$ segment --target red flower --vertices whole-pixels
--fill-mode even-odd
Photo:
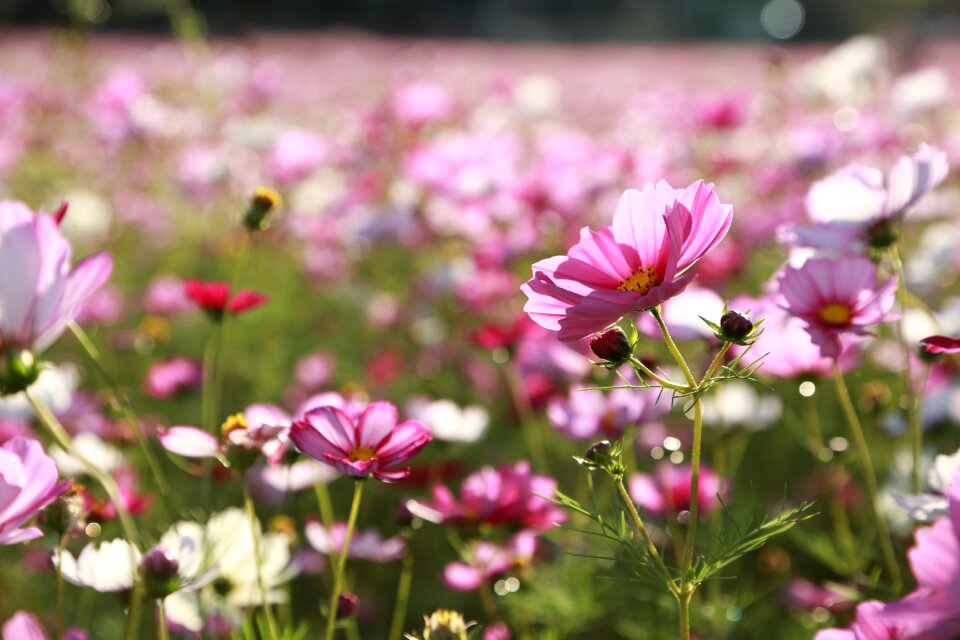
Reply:
[[[229,285],[224,282],[215,281],[207,282],[196,280],[186,280],[184,284],[187,297],[204,310],[217,317],[221,316],[227,308],[231,313],[240,313],[257,307],[267,302],[268,297],[260,293],[248,290],[240,290],[231,299]]]

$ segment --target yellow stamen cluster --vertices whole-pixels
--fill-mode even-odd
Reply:
[[[818,312],[818,316],[825,324],[841,326],[846,325],[850,320],[852,316],[852,311],[848,306],[837,303],[831,303],[821,308]]]
[[[281,207],[283,203],[282,197],[278,191],[269,187],[263,186],[258,186],[254,191],[251,197],[251,205],[263,211],[269,211]]]
[[[643,294],[648,293],[651,288],[657,284],[655,271],[652,266],[647,268],[633,271],[626,279],[622,281],[617,288],[622,291],[631,291]]]
[[[368,447],[359,446],[353,449],[349,454],[348,458],[351,462],[366,461],[375,457],[375,451]]]
[[[225,437],[235,430],[248,429],[249,426],[243,414],[241,413],[237,413],[227,418],[221,426],[221,434]]]

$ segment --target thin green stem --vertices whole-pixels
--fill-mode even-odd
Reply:
[[[272,640],[278,639],[276,626],[263,577],[263,562],[261,546],[261,533],[260,524],[257,518],[252,498],[246,482],[242,482],[244,504],[250,524],[256,568],[257,583],[269,635]]]
[[[136,640],[139,636],[139,626],[141,611],[142,599],[138,589],[135,586],[130,593],[131,602],[126,622],[124,637],[125,640]]]
[[[909,295],[903,263],[895,246],[891,250],[894,269],[898,279],[898,286],[897,290],[900,307],[901,317],[896,332],[904,360],[904,366],[901,371],[903,383],[904,394],[907,404],[906,408],[908,428],[911,443],[912,465],[912,472],[911,476],[913,493],[918,494],[922,492],[922,446],[923,434],[920,407],[922,400],[921,394],[923,390],[915,390],[913,382],[914,377],[912,357],[912,350],[906,339],[905,326]]]
[[[365,480],[359,479],[354,482],[354,493],[343,543],[337,562],[337,569],[334,575],[334,582],[329,605],[325,635],[325,640],[333,640],[334,634],[338,604],[341,591],[350,542],[355,528]]]
[[[541,471],[549,472],[548,461],[545,444],[534,414],[524,390],[520,377],[513,362],[507,362],[501,366],[506,382],[521,422],[521,431],[527,448],[535,468]]]
[[[692,567],[699,515],[699,480],[702,439],[702,405],[699,397],[695,396],[693,400],[694,406],[694,425],[691,458],[691,465],[690,514],[683,556],[681,563],[681,569],[684,574]]]
[[[669,332],[660,312],[659,308],[655,308],[650,311],[658,324],[664,339],[666,345],[673,358],[681,369],[690,389],[697,389],[697,383],[690,369]]]
[[[724,358],[732,343],[728,342],[725,342],[718,351],[701,381],[700,386],[701,387],[714,376],[722,364]]]
[[[220,337],[223,331],[221,324],[217,322],[208,338],[204,351],[202,365],[202,382],[201,413],[202,427],[211,434],[217,435],[217,415],[219,411],[219,406],[215,400],[216,354],[221,342]],[[203,470],[202,500],[205,505],[209,503],[212,490],[212,480],[213,460],[208,458],[203,460],[202,466]]]
[[[878,493],[876,477],[869,450],[859,419],[853,404],[841,370],[839,366],[835,361],[834,366],[834,378],[838,395],[849,425],[856,448],[869,504],[869,511],[878,535],[884,560],[889,576],[898,588],[902,581],[899,568],[886,522],[877,510],[877,501]]]
[[[692,593],[686,591],[677,595],[679,618],[679,632],[680,640],[690,640],[689,610],[689,605]]]
[[[679,597],[679,591],[675,582],[669,571],[663,561],[658,551],[645,527],[641,517],[627,491],[624,485],[622,476],[615,476],[614,479],[619,494],[626,507],[641,538],[651,558],[664,579],[665,585],[674,595]]]
[[[58,542],[57,549],[56,574],[56,637],[61,638],[63,634],[64,624],[63,608],[64,602],[64,583],[62,569],[62,561],[64,548],[66,539],[66,535],[61,535]]]
[[[169,640],[169,636],[166,619],[164,603],[163,598],[159,598],[156,600],[157,604],[157,620],[158,640]]]
[[[414,560],[414,556],[409,547],[409,539],[408,542],[408,547],[403,559],[397,590],[397,594],[388,639],[397,639],[401,638],[406,615],[412,581]]]
[[[169,486],[161,470],[158,460],[151,449],[144,433],[140,422],[128,398],[120,392],[118,384],[102,363],[102,357],[99,351],[85,331],[74,322],[70,322],[69,328],[80,343],[88,359],[109,389],[112,396],[114,406],[119,410],[133,431],[140,447],[144,454],[162,499],[166,500],[169,493]]]
[[[31,390],[27,388],[25,395],[39,420],[46,428],[55,442],[66,452],[81,463],[90,475],[94,477],[101,485],[116,510],[121,526],[128,541],[137,546],[139,539],[136,528],[128,511],[120,498],[119,489],[114,479],[77,451],[70,436],[49,409],[35,396]]]
[[[671,381],[655,373],[634,356],[631,356],[629,361],[632,366],[637,369],[643,374],[658,384],[662,387],[683,393],[687,393],[692,390],[690,388]]]

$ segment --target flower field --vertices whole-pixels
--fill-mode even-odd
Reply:
[[[153,638],[500,640],[714,638],[899,640],[960,638],[960,217],[960,103],[957,98],[957,42],[905,43],[864,36],[834,46],[686,45],[509,45],[468,41],[388,39],[349,33],[268,35],[195,41],[13,30],[0,33],[0,618],[3,640]]]

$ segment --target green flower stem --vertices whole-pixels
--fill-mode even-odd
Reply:
[[[697,382],[669,332],[658,307],[650,310],[658,324],[666,345],[673,358],[681,369],[688,384],[688,387],[692,390],[697,388]]]
[[[685,543],[684,553],[681,562],[681,569],[684,574],[692,567],[699,515],[699,480],[702,440],[702,406],[699,396],[694,396],[694,426],[691,459],[690,515]]]
[[[272,640],[277,640],[278,636],[272,610],[269,601],[266,587],[263,578],[263,561],[261,547],[260,525],[256,515],[252,498],[248,487],[245,481],[241,481],[243,492],[244,504],[250,524],[256,568],[257,582],[269,635]]]
[[[76,451],[72,439],[49,409],[35,396],[31,390],[27,389],[25,394],[39,421],[43,424],[57,444],[66,452],[81,463],[90,475],[94,477],[102,486],[115,509],[125,536],[130,543],[137,546],[139,539],[136,528],[130,515],[120,498],[119,489],[114,479]]]
[[[690,640],[689,607],[690,600],[692,596],[692,591],[685,590],[677,596],[679,615],[679,622],[680,640]]]
[[[169,635],[166,620],[164,602],[163,598],[159,598],[156,600],[157,606],[157,620],[158,640],[169,640]]]
[[[501,366],[509,390],[520,419],[522,434],[535,469],[549,473],[548,458],[544,441],[533,411],[525,394],[520,376],[512,361]]]
[[[125,640],[137,640],[139,637],[139,626],[142,604],[141,594],[135,586],[130,593],[131,601],[126,622],[124,637]]]
[[[714,376],[722,364],[725,356],[730,347],[731,343],[729,342],[725,342],[718,351],[715,357],[711,363],[701,381],[700,386],[702,388],[704,384]]]
[[[114,406],[119,410],[133,431],[140,447],[144,454],[162,499],[166,502],[170,492],[168,483],[162,472],[157,459],[150,447],[144,434],[139,420],[128,398],[120,392],[116,381],[103,365],[101,354],[88,335],[77,323],[71,321],[69,328],[83,348],[88,359],[111,392]]]
[[[214,436],[219,437],[217,430],[217,418],[219,411],[219,403],[216,398],[217,356],[222,340],[223,328],[221,323],[217,322],[208,338],[204,351],[202,365],[202,384],[201,413],[202,427]],[[202,500],[204,504],[209,504],[212,492],[212,473],[214,460],[206,457],[202,463],[203,474],[202,493]]]
[[[401,638],[406,615],[412,581],[414,560],[414,556],[409,547],[410,540],[407,540],[408,547],[402,561],[401,571],[398,583],[397,592],[390,630],[388,638]]]
[[[856,448],[869,504],[869,512],[877,531],[886,568],[890,578],[898,588],[901,583],[901,575],[886,522],[878,512],[876,507],[878,493],[876,477],[869,450],[859,419],[853,404],[841,370],[838,364],[834,362],[834,378],[838,395],[849,425]]]
[[[627,508],[633,522],[644,543],[651,558],[663,577],[665,584],[674,596],[679,598],[680,592],[673,578],[664,563],[657,549],[648,533],[638,512],[623,483],[622,475],[613,477],[620,496]]]
[[[896,246],[891,249],[893,266],[898,279],[897,291],[900,307],[901,316],[896,333],[900,344],[905,363],[902,372],[904,396],[907,400],[906,408],[908,428],[911,443],[912,465],[912,472],[911,476],[913,493],[918,494],[922,492],[922,460],[921,456],[923,435],[920,407],[922,400],[921,394],[923,390],[914,390],[913,378],[912,349],[906,340],[905,329],[905,322],[909,296],[903,264]]]
[[[687,393],[692,390],[690,388],[671,381],[655,373],[634,356],[631,356],[629,362],[633,367],[637,369],[643,374],[661,386],[668,389],[682,393]]]
[[[64,600],[64,583],[62,569],[62,560],[64,548],[66,540],[66,534],[60,536],[57,547],[56,578],[56,637],[61,638],[63,634],[64,624],[63,608]]]
[[[334,634],[338,604],[342,586],[349,546],[356,523],[365,480],[357,479],[354,484],[354,493],[346,530],[341,550],[337,560],[337,564],[328,612],[325,636],[325,640],[333,640]]]

